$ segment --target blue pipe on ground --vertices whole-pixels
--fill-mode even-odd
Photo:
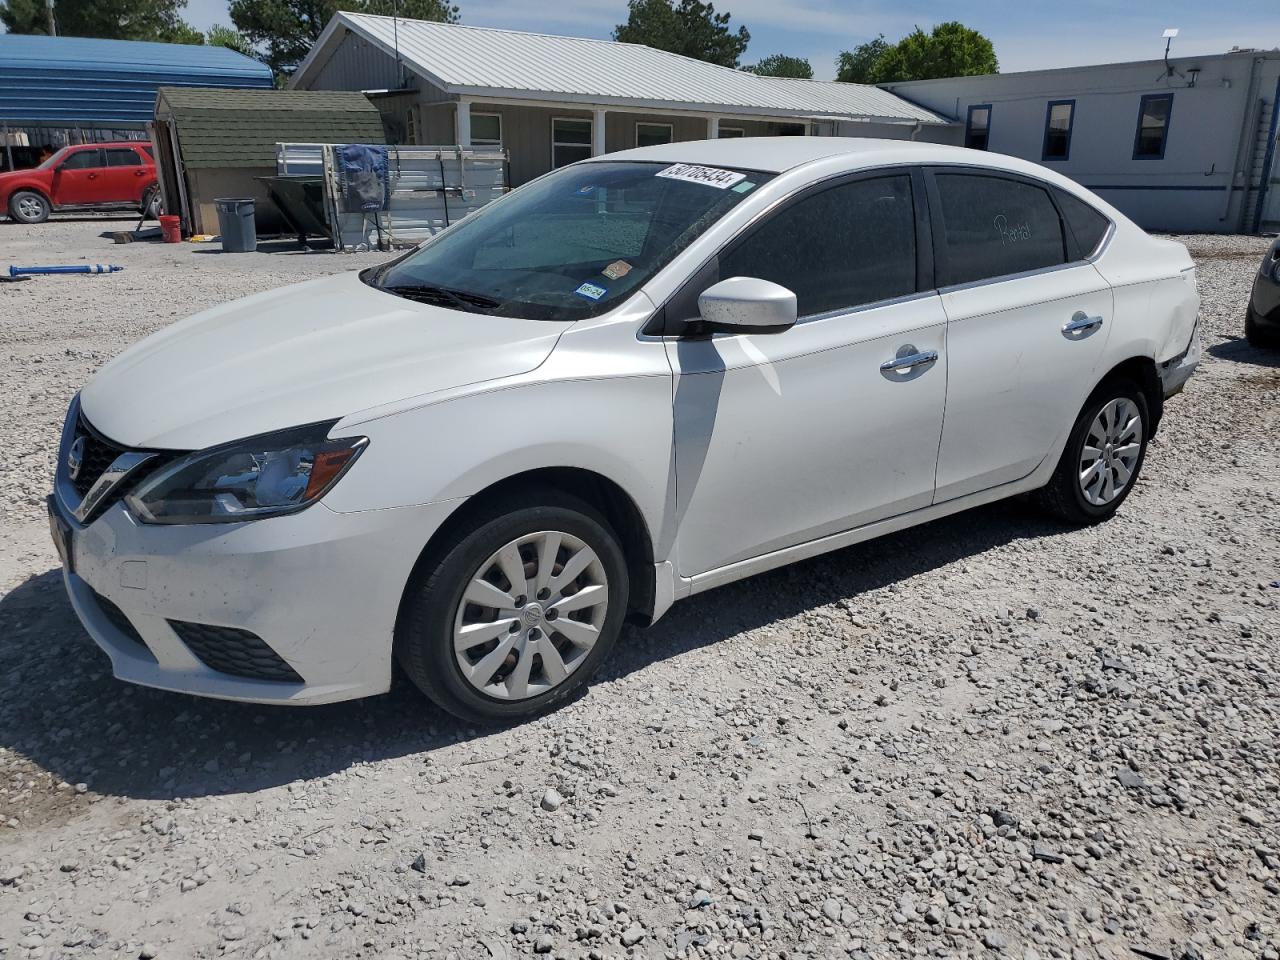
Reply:
[[[84,265],[34,266],[21,267],[12,265],[8,268],[10,276],[37,274],[101,274],[119,272],[125,268],[116,265],[86,264]]]

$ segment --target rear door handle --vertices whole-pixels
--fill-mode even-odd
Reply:
[[[906,379],[903,375],[922,368],[926,369],[937,361],[939,354],[935,351],[919,351],[914,345],[908,344],[900,348],[895,358],[880,364],[880,371],[887,379],[898,380]]]
[[[1072,319],[1061,327],[1063,336],[1070,340],[1080,340],[1089,336],[1103,326],[1104,320],[1100,315],[1088,315],[1082,311],[1078,311],[1073,315]]]

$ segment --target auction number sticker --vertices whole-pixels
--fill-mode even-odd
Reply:
[[[746,174],[725,169],[680,163],[677,163],[658,172],[655,176],[702,184],[719,189],[728,189],[746,178]]]

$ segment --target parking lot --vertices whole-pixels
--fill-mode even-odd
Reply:
[[[43,513],[60,425],[70,396],[101,364],[135,340],[193,312],[263,289],[376,262],[384,255],[313,253],[283,242],[256,254],[222,255],[215,245],[112,244],[103,235],[133,223],[85,216],[32,227],[0,222],[0,270],[10,263],[120,263],[123,273],[0,284],[0,445],[0,957],[556,957],[998,955],[1022,958],[1145,957],[1280,960],[1280,355],[1251,349],[1241,337],[1245,300],[1267,240],[1244,237],[1183,237],[1198,261],[1205,357],[1184,394],[1170,402],[1138,486],[1112,523],[1066,530],[1019,500],[994,505],[717,590],[676,606],[652,631],[626,630],[615,657],[586,696],[545,718],[498,732],[472,729],[431,708],[405,681],[376,700],[297,710],[215,702],[122,685],[77,622],[63,592]]]

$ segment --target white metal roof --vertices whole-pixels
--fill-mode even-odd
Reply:
[[[449,94],[577,102],[585,104],[643,106],[765,116],[826,117],[932,123],[950,122],[941,116],[876,86],[763,77],[635,44],[402,19],[344,12],[335,14],[290,83],[298,86],[312,67],[321,64],[326,53],[348,29],[394,57],[397,34],[401,59],[406,67]]]

